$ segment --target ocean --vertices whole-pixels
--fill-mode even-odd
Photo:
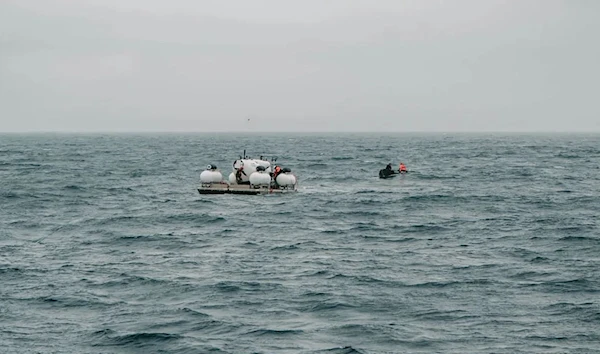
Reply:
[[[600,353],[600,134],[166,134],[1,134],[0,142],[0,353]],[[212,162],[227,176],[243,149],[250,156],[274,156],[299,177],[299,191],[293,194],[253,196],[198,194],[199,174]],[[402,160],[411,172],[391,179],[378,179],[378,171],[390,162],[396,168]]]

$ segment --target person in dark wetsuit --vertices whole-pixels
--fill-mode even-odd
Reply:
[[[395,174],[395,173],[392,168],[392,164],[390,162],[386,167],[386,168],[379,171],[379,177],[382,178],[387,178],[390,176]]]

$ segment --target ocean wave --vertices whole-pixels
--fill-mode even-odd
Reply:
[[[215,336],[219,337],[223,336],[227,337],[231,336],[233,339],[233,336],[237,337],[242,334],[247,327],[238,322],[232,321],[223,321],[210,318],[209,319],[203,320],[189,321],[188,325],[191,332],[195,332],[198,333],[200,338],[207,336]]]
[[[540,281],[530,285],[533,287],[536,287],[544,289],[548,292],[555,293],[571,293],[575,292],[586,293],[600,293],[600,289],[598,281],[595,281],[584,278],[575,278],[577,279],[564,280]]]
[[[450,180],[459,179],[461,178],[460,174],[454,173],[446,175],[433,175],[435,174],[429,175],[417,173],[413,171],[410,175],[410,176],[414,176],[416,174],[419,180]]]
[[[158,344],[162,344],[166,342],[171,342],[180,340],[185,337],[183,335],[172,333],[151,333],[141,332],[119,335],[115,331],[108,329],[93,332],[93,336],[100,337],[105,340],[103,344],[96,344],[96,346],[129,346],[139,348],[151,347]]]
[[[333,235],[340,234],[344,234],[348,231],[345,229],[328,229],[326,230],[319,230],[320,233],[325,234]]]
[[[23,269],[15,267],[7,267],[9,268],[0,267],[0,274],[21,274],[25,272]]]
[[[307,271],[301,276],[310,277],[319,277],[324,276],[329,274],[331,273],[327,270],[309,270],[311,271]]]
[[[28,194],[21,194],[11,191],[6,191],[2,190],[1,192],[0,190],[0,197],[4,199],[15,199],[31,197],[35,197],[34,195]]]
[[[589,322],[597,322],[600,318],[600,308],[597,304],[592,302],[582,303],[561,302],[549,305],[544,308],[544,311],[548,312],[550,315],[562,318],[569,317],[574,317],[582,321]]]
[[[278,337],[287,336],[293,336],[302,334],[305,332],[302,330],[280,329],[258,329],[247,332],[243,335],[258,336]]]
[[[398,191],[392,190],[372,189],[362,189],[357,191],[353,193],[356,194],[398,194]]]
[[[76,185],[67,185],[63,187],[63,189],[68,190],[75,190],[75,191],[87,189],[85,187]]]
[[[520,280],[524,280],[537,279],[547,277],[555,276],[556,274],[555,272],[541,271],[534,271],[528,270],[526,271],[521,271],[509,276],[509,278]]]
[[[337,354],[365,354],[366,352],[351,346],[347,346],[343,347],[338,347],[319,350],[311,352],[312,353],[316,353]]]
[[[597,243],[600,242],[600,237],[588,236],[565,236],[558,239],[559,241],[570,242],[585,242],[589,241]],[[584,230],[583,226],[582,228],[579,227],[575,228],[571,228],[570,230],[574,232],[580,232]]]
[[[337,211],[334,215],[337,217],[376,217],[381,216],[386,214],[387,213],[377,210],[359,210],[353,209],[355,210],[343,210]]]
[[[106,281],[90,284],[96,287],[106,288],[127,286],[131,287],[140,286],[171,286],[175,285],[174,281],[163,279],[159,279],[145,276],[131,275],[126,273],[122,273],[117,276],[121,279],[113,279]],[[181,286],[182,284],[176,284]]]
[[[304,164],[300,164],[294,169],[299,170],[308,170],[312,171],[317,170],[324,170],[328,168],[330,166],[326,163],[322,163],[316,162],[317,163]]]
[[[347,346],[343,347],[339,347],[324,349],[319,350],[315,351],[311,351],[311,353],[316,353],[337,354],[365,354],[366,352],[351,346]]]
[[[441,201],[445,202],[460,201],[465,201],[469,198],[457,196],[445,194],[429,194],[427,195],[411,195],[403,197],[403,201],[408,202],[434,202]]]
[[[295,251],[300,249],[301,243],[298,243],[294,244],[284,245],[272,247],[270,249],[271,251],[280,252]]]
[[[251,292],[260,293],[264,291],[273,291],[278,289],[282,287],[282,285],[278,283],[270,282],[264,282],[242,281],[222,281],[209,286],[210,288],[218,291],[226,293],[233,292]]]
[[[106,191],[112,193],[119,194],[123,192],[130,192],[134,191],[134,189],[130,187],[116,187],[112,186],[114,187],[97,187],[98,190],[102,191]]]
[[[204,225],[217,224],[226,221],[225,217],[197,213],[188,212],[184,213],[157,216],[143,215],[124,215],[114,216],[97,220],[94,222],[95,226],[112,225],[121,225],[134,224],[143,225],[163,223],[168,224],[182,222],[187,222],[200,223]]]
[[[459,281],[425,281],[427,282],[413,283],[396,283],[402,287],[415,288],[422,288],[441,289],[449,287],[455,287],[464,284],[463,282]]]
[[[387,228],[379,226],[375,224],[371,223],[354,223],[350,228],[348,231],[358,231],[362,232],[366,231],[381,232],[386,232]]]
[[[357,284],[366,283],[385,283],[388,281],[379,279],[370,276],[352,275],[347,275],[339,273],[331,275],[327,277],[327,279],[332,280],[336,280],[340,279]]]
[[[334,311],[346,309],[351,309],[357,307],[355,306],[345,302],[338,302],[324,301],[317,304],[309,306],[307,310],[307,311],[311,312]]]
[[[429,235],[431,234],[447,232],[452,230],[452,228],[440,225],[432,224],[416,224],[412,225],[394,225],[390,227],[400,233],[419,234],[425,234]]]
[[[445,311],[441,310],[428,310],[421,312],[417,312],[413,314],[414,317],[422,320],[435,321],[452,322],[461,321],[467,319],[476,318],[480,317],[471,313],[465,310],[457,310],[449,310]]]
[[[206,318],[211,317],[208,314],[198,311],[185,307],[183,308],[181,308],[177,310],[183,312],[186,314],[196,316],[203,318]]]
[[[80,297],[68,296],[53,296],[36,298],[36,300],[45,303],[51,303],[54,308],[61,307],[68,309],[76,307],[86,309],[110,309],[117,305],[123,304],[126,302],[116,299],[102,298],[89,294]]]

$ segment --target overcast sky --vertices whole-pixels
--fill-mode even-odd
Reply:
[[[0,131],[313,131],[600,131],[600,0],[579,0],[237,0],[0,0]]]

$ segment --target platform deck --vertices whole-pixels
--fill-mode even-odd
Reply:
[[[281,189],[265,187],[255,188],[248,185],[238,185],[234,184],[230,185],[223,183],[214,183],[212,184],[207,184],[201,185],[198,189],[199,194],[236,194],[249,195],[270,194],[287,193],[296,192],[296,190],[291,188],[287,189]]]

